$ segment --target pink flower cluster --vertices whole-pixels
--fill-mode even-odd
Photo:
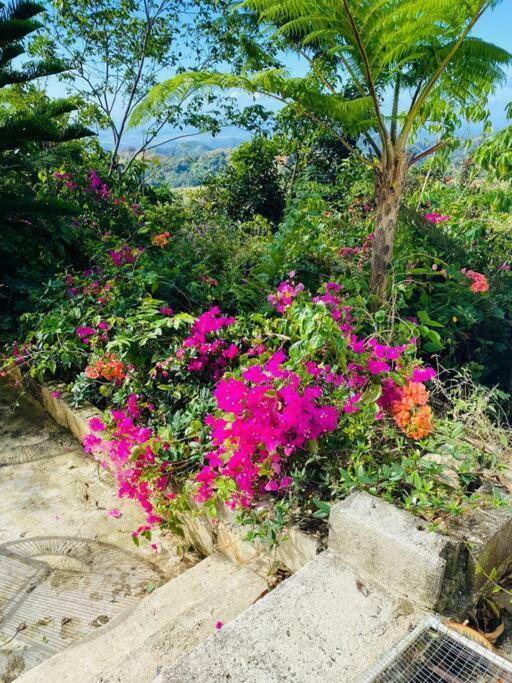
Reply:
[[[102,199],[106,199],[110,198],[110,192],[106,184],[100,178],[95,170],[91,170],[89,173],[89,184],[85,191],[93,193],[97,196]]]
[[[462,271],[465,275],[471,281],[470,290],[474,293],[479,293],[485,292],[489,290],[489,284],[486,277],[481,273],[475,271],[463,269]]]
[[[295,284],[293,278],[295,274],[294,272],[288,273],[290,280],[285,280],[278,285],[277,292],[269,294],[267,298],[270,303],[281,313],[285,311],[293,302],[296,296],[304,289],[304,285],[301,283]]]
[[[320,404],[323,394],[322,388],[316,385],[303,387],[297,374],[281,367],[286,360],[286,354],[279,350],[263,365],[253,365],[242,372],[242,379],[229,378],[220,380],[214,393],[221,416],[209,415],[205,421],[211,426],[214,448],[205,455],[208,462],[195,477],[199,486],[195,499],[204,502],[213,496],[221,479],[231,480],[235,485],[226,503],[230,507],[241,505],[247,508],[256,496],[264,492],[278,492],[289,487],[293,481],[283,473],[283,467],[290,456],[305,446],[308,441],[315,440],[336,428],[338,420],[338,411],[332,406]]]
[[[449,221],[451,217],[447,215],[443,215],[435,212],[431,213],[426,213],[424,216],[425,220],[429,222],[434,224],[438,224],[444,222]]]
[[[20,349],[18,342],[14,341],[12,349],[12,356],[16,365],[21,365],[25,361],[29,359],[29,346],[24,343],[22,349]]]
[[[80,326],[75,329],[76,334],[81,341],[86,344],[91,344],[91,338],[96,335],[97,332],[95,328],[87,326]]]
[[[95,298],[98,304],[104,304],[111,298],[111,294],[109,293],[113,286],[113,282],[107,280],[103,286],[99,279],[94,279],[87,283],[87,279],[99,274],[92,269],[88,269],[82,273],[82,279],[78,276],[69,274],[65,276],[64,281],[67,287],[65,295],[69,298],[73,298],[79,295],[88,296]]]
[[[384,378],[381,376],[388,374],[401,364],[403,355],[408,348],[415,345],[416,341],[413,337],[409,343],[395,346],[384,344],[373,338],[366,340],[359,338],[354,332],[354,321],[351,307],[344,304],[341,298],[342,286],[334,282],[327,282],[325,286],[325,293],[313,298],[313,302],[327,307],[332,317],[336,322],[346,341],[348,347],[357,357],[347,364],[346,370],[343,375],[336,375],[333,381],[338,386],[344,386],[352,392],[343,407],[343,413],[355,413],[360,411],[359,403],[366,388],[374,381],[371,377],[378,377],[381,384]],[[305,366],[310,373],[309,365]]]
[[[197,318],[192,327],[190,336],[183,340],[183,344],[176,353],[176,357],[181,361],[187,356],[188,360],[187,369],[192,372],[199,372],[205,370],[211,371],[213,378],[217,379],[221,376],[229,361],[239,355],[238,347],[234,344],[230,344],[216,334],[221,330],[234,324],[236,318],[224,316],[218,307],[213,307]],[[188,356],[188,351],[193,351],[192,355]]]
[[[75,185],[73,181],[73,177],[71,173],[65,172],[56,171],[53,175],[55,179],[63,183],[66,188],[70,190],[75,190]]]
[[[127,264],[135,263],[138,257],[142,251],[140,248],[131,248],[128,244],[124,244],[116,250],[112,249],[108,252],[111,258],[113,263],[117,266],[121,266]]]
[[[343,247],[339,250],[339,254],[343,257],[345,257],[357,255],[366,257],[374,239],[374,234],[369,234],[365,241],[364,241],[362,245],[354,247]]]
[[[100,461],[102,466],[111,468],[117,480],[119,497],[126,497],[138,501],[146,513],[146,523],[133,534],[138,535],[150,529],[164,519],[155,513],[151,499],[155,492],[165,493],[170,479],[166,475],[166,463],[157,464],[153,447],[160,442],[151,428],[137,424],[141,417],[142,411],[135,394],[131,393],[124,410],[111,410],[112,427],[107,430],[105,422],[99,418],[93,418],[88,422],[92,432],[85,437],[83,442],[85,452],[92,454]],[[109,431],[109,438],[102,438],[107,431]],[[147,476],[148,468],[151,472],[151,477]]]

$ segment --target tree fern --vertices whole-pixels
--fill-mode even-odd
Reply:
[[[36,212],[39,205],[42,213],[55,212],[62,204],[44,204],[37,201],[20,174],[21,168],[27,173],[37,157],[39,143],[59,143],[81,138],[93,134],[78,123],[66,122],[67,116],[76,109],[75,104],[68,99],[58,99],[39,106],[31,111],[13,112],[4,105],[0,107],[0,173],[4,182],[0,187],[0,218],[9,214],[22,211],[24,206],[29,213]],[[47,60],[14,67],[12,62],[24,54],[23,39],[41,26],[34,18],[45,9],[41,4],[21,1],[5,5],[0,2],[0,88],[22,84],[63,71],[67,66],[58,60]],[[13,172],[17,174],[17,178],[10,177]]]
[[[506,77],[505,70],[512,57],[502,48],[470,36],[471,31],[483,12],[498,4],[499,0],[318,0],[246,0],[241,5],[257,13],[262,24],[273,28],[275,34],[286,46],[302,55],[311,67],[311,73],[303,78],[292,78],[282,69],[272,69],[249,75],[195,73],[183,74],[155,87],[134,113],[131,124],[136,125],[173,101],[212,87],[239,88],[251,93],[263,93],[295,106],[299,112],[332,131],[364,163],[375,169],[377,203],[372,268],[372,290],[381,298],[385,298],[399,206],[408,168],[450,141],[448,136],[455,128],[453,113],[457,110],[467,119],[482,120],[488,117],[487,98]],[[440,143],[419,152],[414,147],[414,136],[429,122],[446,123]],[[359,136],[358,150],[354,148],[346,138],[347,134]],[[343,96],[348,85],[358,95],[353,101]],[[390,89],[393,93],[391,108],[384,106]]]

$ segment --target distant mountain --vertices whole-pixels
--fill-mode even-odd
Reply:
[[[211,150],[205,149],[203,145],[181,144],[177,150],[162,150],[157,154],[152,154],[149,161],[148,176],[149,182],[154,186],[165,185],[176,188],[181,187],[196,187],[203,184],[208,175],[218,172],[225,167],[233,150],[233,147],[221,148]]]

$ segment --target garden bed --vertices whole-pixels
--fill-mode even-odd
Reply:
[[[248,543],[245,539],[248,530],[236,523],[235,515],[223,506],[218,505],[218,517],[214,522],[199,506],[191,500],[192,511],[180,514],[184,536],[184,544],[193,546],[196,551],[205,556],[209,555],[218,550],[234,563],[243,564],[250,563],[253,568],[259,567],[264,575],[280,567],[292,572],[297,571],[323,548],[320,534],[308,534],[297,528],[291,527],[281,532],[280,540],[270,554],[263,545],[255,543]],[[30,392],[58,424],[67,429],[73,437],[81,443],[86,435],[90,433],[89,420],[100,413],[92,404],[86,404],[78,408],[72,406],[64,386],[58,383],[49,383],[39,384],[29,377],[24,375],[23,382]]]

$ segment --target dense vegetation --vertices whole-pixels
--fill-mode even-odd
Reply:
[[[509,54],[469,35],[481,13],[497,3],[405,0],[326,3],[313,15],[311,3],[252,0],[234,11],[227,3],[146,3],[142,14],[135,3],[100,0],[90,3],[54,2],[51,20],[30,44],[30,55],[68,57],[68,64],[27,65],[22,79],[6,66],[0,103],[0,132],[18,126],[12,146],[0,149],[2,225],[0,292],[8,369],[15,365],[39,380],[58,380],[76,405],[90,400],[104,415],[91,421],[84,449],[117,476],[119,495],[139,500],[148,522],[133,533],[136,542],[158,525],[179,531],[179,515],[195,500],[213,517],[221,503],[237,510],[253,536],[273,543],[290,520],[310,525],[328,514],[329,504],[358,487],[393,501],[436,523],[481,502],[507,503],[498,475],[509,454],[508,419],[512,381],[512,228],[509,127],[493,136],[489,130],[488,98],[503,82]],[[218,166],[206,169],[199,188],[174,191],[153,161],[160,131],[171,124],[175,139],[194,131],[217,133],[225,122],[243,126],[253,135]],[[22,51],[19,41],[37,28],[32,20],[43,8],[24,1],[4,10],[0,23],[0,67]],[[52,69],[80,93],[74,100],[51,101],[33,80]],[[254,105],[241,111],[226,91],[234,87],[279,98],[283,106],[276,114]],[[487,132],[483,144],[461,147],[458,133],[461,121],[481,122]],[[280,62],[286,49],[296,51],[311,68],[306,77],[291,77]],[[130,153],[121,146],[129,122],[146,125],[141,148]],[[112,131],[114,147],[105,151],[85,126]],[[109,100],[118,70],[121,125]],[[157,85],[161,65],[174,69],[176,76]],[[114,47],[107,51],[102,35],[107,25]],[[175,44],[171,31],[178,25],[184,42]],[[213,69],[226,62],[232,68],[228,75]],[[102,67],[99,85],[89,80]],[[128,25],[133,41],[121,40]],[[36,127],[44,109],[45,130]]]

